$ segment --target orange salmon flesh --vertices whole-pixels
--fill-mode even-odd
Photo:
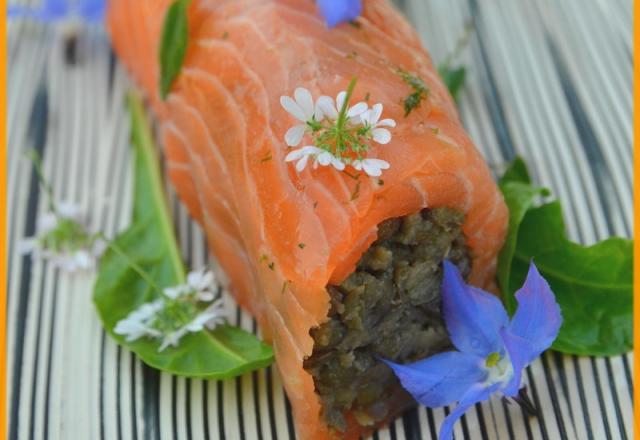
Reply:
[[[158,54],[164,17],[172,0],[111,0],[108,23],[115,50],[147,97],[158,119],[168,173],[182,201],[205,230],[209,246],[230,281],[230,289],[240,305],[255,316],[266,340],[273,345],[277,363],[293,410],[298,437],[304,440],[336,438],[336,434],[322,421],[320,397],[315,393],[313,379],[303,368],[303,360],[312,353],[314,342],[308,331],[326,320],[329,306],[328,284],[338,284],[354,270],[357,261],[377,237],[377,225],[389,218],[400,217],[429,208],[447,206],[465,213],[463,231],[472,261],[470,283],[486,288],[493,283],[498,253],[503,244],[509,218],[505,203],[484,161],[463,128],[453,102],[415,31],[387,0],[364,0],[364,12],[356,26],[345,24],[329,30],[311,0],[193,0],[189,8],[189,44],[182,70],[165,102],[160,98]],[[389,145],[372,144],[371,155],[391,163],[380,179],[363,176],[358,181],[330,167],[307,168],[301,173],[284,160],[288,152],[283,135],[297,121],[281,107],[280,96],[292,96],[296,87],[308,88],[314,97],[335,95],[346,88],[353,77],[358,79],[352,102],[371,96],[371,103],[384,103],[384,116],[398,122]],[[419,75],[429,89],[428,98],[405,118],[402,100],[413,91],[400,77],[399,69]],[[367,431],[352,420],[349,429],[339,438],[356,438]],[[352,197],[358,183],[358,197]]]

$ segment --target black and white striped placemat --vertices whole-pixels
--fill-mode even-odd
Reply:
[[[131,200],[129,124],[123,98],[129,85],[100,28],[83,32],[74,47],[68,40],[69,26],[49,27],[14,21],[9,27],[9,107],[8,111],[9,225],[8,371],[10,439],[92,440],[169,439],[294,439],[292,419],[278,374],[273,367],[225,382],[180,379],[151,370],[104,334],[91,302],[93,275],[68,276],[39,261],[19,256],[18,241],[33,234],[37,217],[47,209],[35,175],[21,153],[32,147],[41,152],[57,198],[77,202],[89,213],[93,227],[112,235],[128,225]],[[471,71],[460,105],[463,121],[490,164],[498,171],[516,154],[525,156],[537,181],[550,187],[563,203],[570,237],[587,244],[614,235],[632,235],[632,0],[396,0],[419,30],[436,60],[444,58],[472,18],[477,30],[461,60]],[[526,377],[533,399],[542,412],[539,418],[527,418],[517,406],[509,406],[497,398],[470,411],[456,429],[456,439],[632,439],[632,357],[588,358],[548,353],[528,369]],[[372,437],[379,439],[434,439],[447,409],[429,410],[422,408],[411,411]],[[208,259],[203,234],[173,197],[176,225],[185,257],[192,268],[203,265]],[[257,331],[254,320],[228,300],[227,306],[235,323],[250,331]],[[78,62],[69,63],[75,51]]]

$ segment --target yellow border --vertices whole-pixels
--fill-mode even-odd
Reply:
[[[0,439],[7,439],[7,403],[8,399],[7,390],[6,316],[7,298],[7,214],[7,133],[6,129],[7,119],[7,103],[6,99],[7,91],[7,40],[6,17],[6,0],[0,0],[0,58],[1,62],[0,71],[0,189],[0,234],[2,238],[0,248]]]

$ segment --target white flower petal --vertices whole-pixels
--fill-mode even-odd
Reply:
[[[306,125],[302,124],[290,128],[285,135],[285,141],[287,145],[293,147],[298,146],[301,142],[304,136],[306,129]]]
[[[296,101],[302,110],[304,114],[304,121],[310,121],[314,116],[314,112],[315,108],[313,98],[310,92],[305,88],[300,87],[295,90],[294,95]]]
[[[280,101],[283,108],[289,113],[297,119],[303,122],[306,122],[305,114],[303,110],[291,97],[287,96],[281,96]]]
[[[300,149],[294,150],[287,154],[285,158],[285,162],[290,162],[298,160],[304,156],[305,154],[302,148]]]
[[[332,160],[332,164],[337,170],[342,171],[345,169],[345,163],[338,159],[334,157]]]
[[[363,169],[362,168],[363,165],[361,160],[357,160],[352,163],[353,168],[354,168],[359,171]]]
[[[346,91],[342,91],[337,95],[336,100],[337,112],[339,113],[341,110],[344,104],[344,102],[346,98]]]
[[[389,130],[382,128],[377,128],[372,131],[373,139],[376,142],[382,144],[387,144],[390,142],[391,138],[391,134]]]
[[[392,127],[396,127],[396,123],[395,120],[391,119],[384,119],[376,124],[377,127],[381,127],[385,126]]]
[[[75,220],[79,220],[81,217],[81,209],[75,203],[63,201],[58,204],[56,208],[58,214],[62,217],[68,219]]]
[[[307,164],[309,156],[310,155],[305,155],[297,162],[295,167],[298,172],[302,172],[305,168]]]
[[[58,219],[56,215],[51,212],[47,212],[38,218],[37,223],[37,229],[38,235],[44,235],[52,231],[57,228],[58,224]]]
[[[209,302],[214,300],[216,295],[212,292],[208,291],[203,291],[199,293],[197,297],[199,301],[204,302]]]
[[[347,115],[349,118],[353,118],[359,116],[368,110],[368,106],[366,102],[360,102],[349,108]]]
[[[363,169],[366,174],[373,177],[377,177],[381,176],[382,172],[380,168],[373,164],[372,164],[365,160],[363,164]]]
[[[370,125],[375,126],[377,125],[382,113],[383,109],[383,105],[379,103],[373,106],[371,110]]]
[[[334,158],[332,154],[329,152],[325,151],[323,152],[317,156],[317,160],[321,166],[326,166],[330,164],[331,164],[333,158]]]
[[[76,268],[82,270],[86,270],[92,268],[94,264],[94,260],[89,252],[85,250],[78,250],[72,257],[73,261],[74,260]]]
[[[336,120],[338,116],[338,112],[335,103],[332,97],[326,96],[322,96],[318,98],[316,103],[316,107],[321,111],[323,115],[332,120]]]

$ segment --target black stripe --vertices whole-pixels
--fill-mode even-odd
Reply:
[[[388,428],[391,440],[397,440],[397,433],[396,429],[395,424],[393,421],[389,423],[389,427]]]
[[[294,440],[296,439],[296,435],[293,420],[292,410],[290,402],[286,393],[282,390],[284,397],[287,422],[287,426],[288,430],[289,438]]]
[[[412,408],[404,413],[402,418],[404,431],[406,440],[422,440],[420,429],[420,423],[417,410],[416,408]]]
[[[511,412],[508,404],[506,399],[502,399],[501,404],[505,417],[509,437],[507,438],[511,439],[515,438],[512,421],[511,420]],[[527,419],[525,417],[525,427],[527,434],[528,439],[532,439],[530,427]],[[498,425],[497,422],[494,418],[494,424]]]
[[[592,370],[597,393],[598,402],[600,407],[600,411],[602,418],[606,434],[607,440],[612,439],[611,431],[608,418],[606,412],[603,394],[600,382],[600,378],[595,359],[593,358],[589,358],[591,365]]]
[[[540,428],[542,437],[545,440],[549,440],[549,438],[544,418],[544,407],[542,407],[538,394],[537,389],[533,375],[530,367],[526,369],[526,373],[529,381],[532,398],[536,408],[541,408],[542,410],[540,411],[536,420]],[[526,417],[526,415],[523,409],[523,416]]]
[[[262,424],[261,417],[260,400],[258,384],[258,375],[257,371],[252,371],[252,386],[254,403],[254,407],[255,415],[257,426],[258,440],[263,440]],[[257,336],[257,321],[254,319],[252,319],[252,333]]]
[[[144,426],[144,440],[156,440],[160,438],[160,427],[159,404],[160,372],[142,363],[143,391],[143,417],[145,421]]]
[[[634,401],[634,393],[633,391],[634,387],[633,383],[633,379],[630,368],[628,359],[626,354],[621,356],[621,357],[623,364],[626,379],[627,383],[627,389],[631,400]]]
[[[179,438],[178,432],[177,411],[177,376],[173,375],[170,376],[171,382],[171,412],[172,428],[173,438],[175,439]]]
[[[614,407],[616,415],[618,426],[620,433],[621,439],[626,440],[628,438],[626,433],[624,419],[620,406],[619,396],[617,391],[610,358],[606,357],[604,360],[606,366],[609,385],[612,395],[612,399],[614,403]]]
[[[433,410],[430,408],[425,408],[426,413],[429,426],[429,431],[431,435],[431,438],[436,439],[438,435],[438,432],[436,428],[435,419],[433,414]]]
[[[209,413],[209,385],[214,383],[212,381],[202,381],[202,394],[203,410],[204,418],[203,416],[204,428],[204,440],[210,440],[210,436]]]
[[[241,383],[243,376],[235,377],[236,409],[237,407],[238,418],[240,437],[241,440],[245,440],[246,438],[244,418],[243,409],[243,400],[242,383]],[[241,310],[239,306],[236,306],[236,315],[235,324],[237,327],[241,327]]]
[[[187,424],[186,422],[187,438],[190,440],[193,438],[192,427],[191,404],[191,398],[192,388],[193,382],[191,378],[186,378],[185,382],[186,402],[186,418]]]
[[[563,394],[568,408],[571,421],[574,431],[577,430],[574,409],[571,403],[571,394],[569,389],[567,375],[564,364],[565,357],[558,352],[552,351],[549,351],[545,357],[547,356],[551,357],[555,366],[555,370],[558,374],[559,379]],[[547,366],[545,361],[544,365],[546,370]]]
[[[22,263],[22,270],[20,276],[19,291],[17,299],[18,303],[16,317],[15,342],[15,351],[13,355],[13,368],[11,404],[9,426],[9,439],[17,440],[20,418],[19,414],[22,373],[22,365],[24,353],[24,341],[27,319],[26,319],[30,297],[32,262],[30,257],[24,256]],[[46,145],[46,137],[48,125],[48,95],[46,85],[43,81],[35,98],[31,111],[28,129],[28,136],[33,148],[43,157]],[[34,236],[36,229],[36,219],[40,194],[37,174],[32,170],[29,186],[29,196],[27,201],[24,237]]]
[[[594,438],[592,429],[591,424],[591,419],[589,415],[589,410],[587,404],[586,396],[583,382],[582,378],[582,374],[579,362],[579,358],[576,356],[572,356],[572,360],[574,365],[575,373],[575,377],[577,382],[578,390],[579,397],[582,409],[583,418],[588,437],[590,440]]]
[[[555,418],[558,425],[559,432],[561,439],[568,440],[568,436],[566,430],[564,419],[560,408],[558,396],[553,381],[547,360],[547,356],[541,356],[541,360],[542,364],[547,387],[551,401],[552,407],[554,411]]]
[[[274,411],[274,404],[272,386],[272,376],[273,372],[271,366],[270,366],[263,370],[266,378],[266,383],[268,403],[269,416],[272,439],[277,440],[276,421]]]
[[[495,76],[493,72],[484,42],[483,37],[485,33],[484,29],[484,25],[480,14],[477,0],[468,0],[472,18],[476,27],[476,39],[478,50],[473,52],[477,57],[479,62],[476,63],[484,74],[480,76],[484,99],[489,110],[489,115],[495,130],[495,134],[501,151],[503,156],[506,160],[512,160],[515,156],[515,149],[512,136],[508,125],[506,115]]]
[[[47,372],[45,394],[44,403],[45,401],[45,408],[44,421],[43,425],[45,429],[45,438],[48,438],[49,424],[49,409],[52,405],[51,396],[51,376],[52,368],[53,348],[55,332],[55,328],[58,294],[59,272],[55,270],[52,297],[51,321],[49,331],[48,353],[47,366]],[[43,275],[40,291],[44,292],[44,277]],[[37,369],[38,365],[36,362],[35,366]]]
[[[223,381],[216,381],[217,393],[218,415],[218,425],[219,435],[220,439],[225,439],[225,430],[224,411],[223,388]]]
[[[483,440],[489,440],[489,436],[487,430],[486,425],[483,414],[482,405],[480,404],[476,404],[475,407],[479,423],[480,433]]]
[[[601,205],[601,211],[604,215],[609,231],[614,230],[610,212],[617,210],[623,205],[616,190],[598,139],[593,129],[587,113],[572,82],[570,75],[556,45],[551,38],[547,38],[547,44],[566,99],[578,134],[588,160]],[[616,207],[612,202],[614,199],[619,203]]]

